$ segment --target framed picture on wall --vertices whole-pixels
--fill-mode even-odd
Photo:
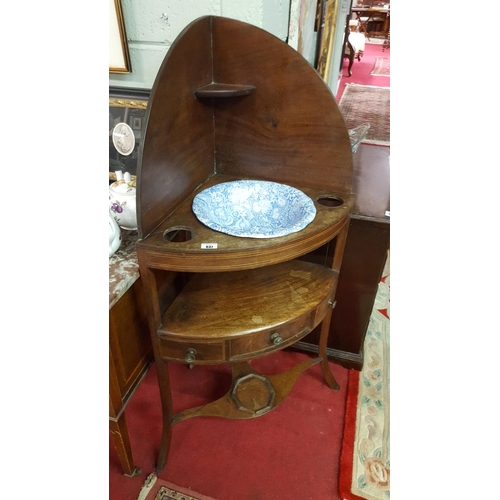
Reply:
[[[124,21],[122,9],[121,0],[109,0],[109,73],[127,73],[131,72],[131,66]]]
[[[333,42],[335,34],[336,22],[339,0],[322,0],[321,6],[322,10],[322,28],[320,33],[319,48],[319,55],[317,65],[317,70],[319,74],[327,84],[329,83],[333,46]]]
[[[142,117],[138,116],[133,116],[131,122],[131,128],[134,130],[141,130],[142,128]]]

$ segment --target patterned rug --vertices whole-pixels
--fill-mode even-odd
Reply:
[[[364,344],[364,365],[360,373],[350,369],[345,424],[341,455],[339,491],[343,500],[388,500],[390,496],[390,326],[390,266],[388,257],[378,291]]]
[[[375,76],[390,76],[390,58],[388,57],[376,57],[375,63],[370,75]]]
[[[339,107],[346,123],[347,129],[352,129],[364,123],[369,123],[370,127],[363,143],[387,146],[390,146],[390,87],[383,87],[354,84],[347,84],[340,100]]]
[[[141,490],[137,500],[216,500],[211,497],[207,496],[186,488],[183,488],[158,478],[155,474],[150,474],[147,478]]]

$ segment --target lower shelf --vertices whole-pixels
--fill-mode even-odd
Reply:
[[[191,364],[208,364],[237,361],[258,357],[293,344],[311,332],[322,320],[333,301],[337,280],[337,273],[328,267],[304,261],[294,260],[264,268],[222,273],[201,273],[193,275],[188,283],[162,317],[162,325],[157,333],[160,340],[160,350],[162,359],[184,362]]]

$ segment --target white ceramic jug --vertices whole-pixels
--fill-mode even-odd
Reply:
[[[119,227],[115,219],[113,210],[109,210],[109,257],[111,257],[119,248],[121,244],[121,232]]]
[[[117,181],[110,185],[109,190],[110,209],[115,212],[115,216],[119,226],[123,229],[130,230],[137,230],[136,201],[136,192],[135,179],[133,182],[129,173],[125,173],[124,176],[117,172]]]

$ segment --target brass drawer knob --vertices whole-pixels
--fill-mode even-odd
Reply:
[[[195,358],[197,353],[196,349],[192,348],[188,348],[186,352],[185,360],[187,363],[191,363],[195,361]]]
[[[282,339],[283,340],[279,334],[280,333],[273,333],[271,336],[271,341],[272,341],[274,345],[278,345],[282,343]]]

